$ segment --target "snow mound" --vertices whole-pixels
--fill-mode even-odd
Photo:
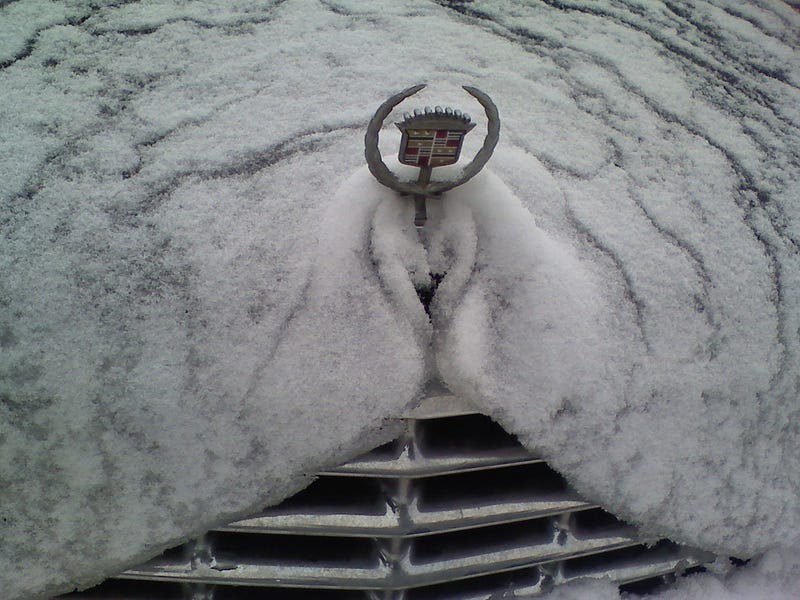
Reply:
[[[529,212],[495,175],[487,174],[449,195],[442,208],[447,226],[465,232],[463,246],[451,245],[458,267],[447,268],[432,306],[437,361],[444,381],[457,393],[484,408],[530,447],[543,454],[588,497],[641,526],[652,536],[663,536],[716,551],[747,556],[787,536],[786,522],[797,523],[797,440],[794,428],[780,425],[768,436],[771,453],[759,442],[746,443],[751,432],[770,423],[791,423],[796,407],[768,389],[777,367],[776,353],[760,338],[736,339],[740,328],[760,310],[767,310],[759,323],[769,322],[770,308],[758,303],[760,291],[739,293],[737,302],[750,308],[724,308],[731,316],[716,318],[715,331],[703,328],[688,290],[663,289],[653,296],[657,318],[645,321],[639,331],[630,327],[637,309],[631,298],[610,296],[598,270],[538,228]],[[660,349],[648,344],[644,328],[670,315],[673,331],[659,335]],[[437,237],[436,223],[431,224],[431,237]],[[747,348],[747,362],[737,360]]]
[[[703,573],[678,579],[667,591],[653,593],[646,596],[655,600],[795,600],[797,596],[797,578],[800,573],[800,562],[795,549],[776,548],[744,567],[732,569],[730,564],[714,564],[713,569],[718,572]],[[599,580],[581,579],[556,588],[552,592],[538,597],[548,600],[616,600],[630,596],[619,594],[616,586],[607,581]]]

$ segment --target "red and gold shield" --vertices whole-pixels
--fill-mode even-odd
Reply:
[[[420,167],[435,167],[455,164],[459,158],[464,135],[475,126],[467,115],[463,115],[459,112],[437,107],[434,112],[427,108],[425,113],[419,113],[413,116],[407,115],[403,122],[396,124],[402,132],[401,146],[399,152],[399,161],[403,164]]]

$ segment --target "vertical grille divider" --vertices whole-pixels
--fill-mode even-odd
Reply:
[[[417,492],[414,479],[402,476],[394,479],[382,479],[382,485],[387,495],[387,502],[389,507],[395,515],[399,530],[409,530],[412,526],[412,522],[409,512],[410,505]],[[414,538],[399,536],[377,537],[375,541],[379,549],[380,556],[385,565],[391,569],[394,580],[405,571],[404,565],[409,563]],[[413,420],[408,420],[403,432],[401,455],[405,456],[413,463],[418,455],[417,438],[417,422]],[[387,589],[379,595],[375,592],[370,592],[370,597],[379,600],[404,600],[406,594],[405,590]]]
[[[192,570],[197,570],[202,566],[210,568],[216,565],[216,559],[214,555],[213,542],[209,534],[207,533],[192,540],[184,545],[184,555]],[[216,586],[202,582],[185,582],[181,583],[184,600],[213,600]]]

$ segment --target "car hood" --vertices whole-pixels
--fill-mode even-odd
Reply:
[[[306,485],[314,474],[394,437],[399,416],[434,378],[487,413],[566,475],[581,493],[650,532],[714,551],[750,556],[800,530],[798,417],[800,265],[798,261],[798,12],[778,2],[767,9],[733,2],[699,3],[691,10],[626,1],[604,9],[575,2],[394,3],[391,7],[300,1],[99,6],[4,3],[1,95],[3,200],[0,263],[0,581],[11,599],[84,587],[212,526],[278,501]],[[481,111],[459,86],[473,84],[490,94],[501,111],[501,142],[487,170],[468,184],[429,202],[430,224],[416,231],[411,203],[375,183],[363,165],[363,127],[385,97],[418,82],[430,83],[419,101]],[[486,127],[479,118],[463,154],[478,149]],[[396,152],[399,132],[382,132],[383,154]],[[427,314],[416,292],[438,283]]]

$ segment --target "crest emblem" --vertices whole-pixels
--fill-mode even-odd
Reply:
[[[402,122],[395,124],[402,132],[399,160],[402,164],[421,167],[434,167],[450,165],[458,162],[464,135],[476,126],[468,115],[449,108],[443,109],[437,106],[432,112],[428,107],[424,113],[418,111],[413,115],[406,113]]]

